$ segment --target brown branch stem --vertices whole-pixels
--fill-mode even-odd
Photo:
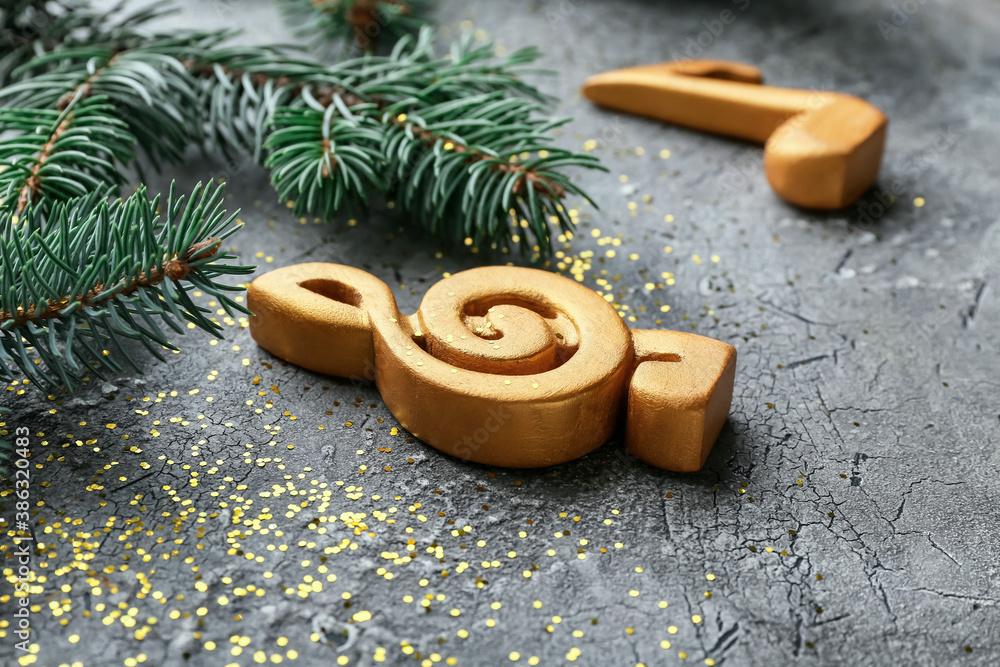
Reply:
[[[189,266],[192,259],[208,247],[209,251],[196,259],[202,259],[215,256],[221,247],[221,239],[212,238],[192,245],[183,255],[173,257],[164,261],[160,267],[154,267],[149,273],[141,272],[110,298],[99,303],[106,303],[134,294],[138,289],[153,287],[168,278],[176,282],[182,280],[194,270]],[[98,298],[105,290],[105,286],[99,283],[85,294],[75,298],[71,296],[56,300],[49,300],[43,310],[33,303],[26,308],[18,308],[14,311],[0,311],[0,323],[14,319],[14,327],[19,327],[60,317],[62,311],[74,302],[78,302],[84,308],[97,305]]]
[[[530,183],[536,193],[546,195],[554,193],[559,198],[565,198],[564,189],[559,185],[551,182],[544,177],[520,164],[505,162],[500,162],[490,165],[494,172],[513,173],[519,173],[524,174],[515,181],[513,188],[514,194],[521,194],[525,191],[526,183]],[[457,153],[468,153],[466,160],[469,164],[480,161],[497,160],[496,156],[455,143],[453,139],[443,137],[418,126],[410,124],[416,137],[425,143],[432,145],[442,140],[454,144],[453,151]],[[404,125],[407,121],[392,120],[395,124]]]
[[[324,158],[324,162],[322,170],[322,177],[327,178],[331,177],[332,172],[329,160],[331,156],[331,144],[329,139],[323,137],[322,142],[322,153]],[[333,158],[333,169],[336,169],[336,162]]]
[[[38,195],[42,186],[41,171],[51,155],[59,138],[68,130],[72,122],[72,111],[64,116],[40,151],[36,162],[18,196],[18,204],[15,215],[20,215],[25,209]],[[118,57],[121,53],[116,53],[105,66],[98,69],[81,83],[60,97],[57,102],[57,108],[63,113],[75,99],[87,99],[92,95],[93,83]]]
[[[524,174],[514,182],[514,194],[523,194],[528,184],[540,195],[553,195],[560,199],[565,197],[564,188],[520,164],[499,162],[490,167],[496,172],[516,172]],[[438,135],[405,120],[401,121],[396,117],[391,122],[398,125],[412,127],[414,133],[424,144],[433,145],[440,140],[453,143],[455,152],[468,153],[467,162],[471,163],[479,161],[496,160],[495,156],[454,142],[454,140]],[[388,106],[380,99],[374,98],[367,100],[338,86],[323,85],[312,88],[313,97],[322,105],[326,107],[332,104],[335,96],[339,95],[346,106],[351,107],[371,102],[375,103],[380,110]],[[262,72],[250,72],[251,83],[258,88],[273,80],[275,87],[293,86],[290,92],[293,99],[299,97],[310,84],[304,81],[295,82],[288,76],[274,77]],[[210,62],[199,63],[189,60],[184,62],[185,67],[197,76],[206,77],[213,76],[215,72],[214,65]],[[222,71],[234,79],[241,79],[247,72],[242,68],[232,68],[221,64]],[[323,154],[328,154],[330,149],[328,141],[323,140]],[[331,170],[324,165],[323,176],[328,178],[331,174]]]
[[[52,153],[59,138],[69,128],[72,118],[72,111],[64,116],[63,120],[56,127],[50,137],[39,153],[38,158],[18,196],[18,204],[16,210],[16,215],[20,215],[31,202],[38,193],[41,187],[41,180],[40,173]]]

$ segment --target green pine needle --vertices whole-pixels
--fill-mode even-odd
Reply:
[[[332,104],[325,110],[283,108],[278,110],[272,122],[277,129],[270,135],[265,146],[271,152],[264,166],[272,169],[272,182],[281,199],[295,202],[294,211],[297,216],[313,213],[329,218],[337,211],[345,209],[359,211],[367,206],[368,191],[381,188],[380,162],[382,158],[379,144],[382,134],[378,125],[365,116],[355,116],[340,99],[339,104]],[[363,113],[368,108],[362,107],[357,110]]]
[[[163,205],[159,196],[149,200],[143,188],[126,200],[109,201],[95,192],[81,198],[45,206],[31,205],[15,223],[10,215],[0,221],[0,380],[10,381],[16,369],[33,382],[48,388],[72,388],[92,373],[100,377],[122,370],[122,361],[139,371],[138,363],[126,346],[127,339],[137,341],[162,360],[162,348],[174,349],[163,327],[184,334],[183,322],[190,322],[220,338],[222,327],[210,318],[212,310],[195,304],[188,293],[195,288],[213,297],[229,315],[249,312],[228,295],[243,288],[217,283],[219,277],[250,274],[255,268],[230,263],[236,257],[222,249],[222,242],[241,227],[222,208],[222,187],[198,187],[187,197],[175,195],[173,185]]]
[[[585,193],[557,169],[570,166],[603,169],[595,157],[552,148],[548,131],[566,121],[546,121],[532,116],[539,106],[533,102],[498,92],[423,107],[417,99],[405,100],[388,109],[383,119],[387,128],[383,147],[396,183],[389,195],[433,232],[457,244],[467,238],[478,247],[484,245],[507,248],[512,240],[524,250],[529,232],[541,253],[550,251],[550,221],[567,232],[573,225],[560,202],[568,192],[589,199]],[[420,114],[400,112],[415,107]],[[525,154],[536,156],[520,159]]]

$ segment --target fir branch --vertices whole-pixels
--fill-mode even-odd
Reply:
[[[383,136],[377,124],[363,116],[355,116],[338,93],[334,102],[322,112],[311,109],[279,108],[272,122],[276,129],[267,140],[266,148],[271,151],[265,165],[272,170],[272,182],[281,199],[293,201],[295,214],[318,213],[328,218],[342,208],[358,211],[367,206],[369,190],[383,189],[379,172],[382,155],[379,144]],[[362,113],[376,105],[358,105],[354,109]]]
[[[475,46],[470,36],[455,43],[446,57],[436,57],[430,28],[421,31],[416,39],[408,37],[402,40],[389,56],[366,56],[329,66],[294,57],[275,47],[222,47],[207,49],[195,60],[185,61],[185,67],[203,80],[202,91],[211,145],[218,147],[255,150],[258,154],[266,138],[267,127],[276,109],[282,106],[307,106],[322,111],[333,102],[333,96],[338,93],[349,107],[370,102],[379,104],[379,110],[398,100],[416,98],[430,104],[501,90],[543,101],[551,101],[524,80],[524,76],[545,72],[530,66],[539,55],[535,48],[520,49],[505,59],[496,61],[492,45]]]
[[[37,57],[13,72],[18,81],[0,90],[0,98],[9,108],[65,110],[74,100],[84,100],[101,95],[111,107],[113,114],[125,122],[130,132],[157,167],[164,162],[181,162],[187,146],[200,141],[200,106],[196,84],[179,59],[215,43],[222,37],[214,32],[176,37],[161,37],[139,47],[118,51],[98,46],[63,48]]]
[[[231,154],[249,151],[260,165],[264,162],[264,146],[276,111],[283,107],[302,108],[306,103],[301,96],[316,100],[310,107],[323,111],[331,102],[334,94],[341,93],[349,106],[363,101],[336,84],[337,80],[323,65],[291,57],[282,48],[266,47],[221,47],[203,51],[198,58],[185,61],[184,66],[199,80],[205,125],[205,140],[210,148]]]
[[[550,222],[555,222],[566,232],[573,224],[560,201],[570,192],[589,200],[589,196],[558,170],[565,167],[604,169],[595,157],[552,148],[548,131],[567,121],[544,121],[532,116],[538,105],[523,98],[510,98],[500,92],[421,108],[412,100],[403,100],[387,110],[384,118],[388,127],[382,147],[396,182],[389,194],[433,232],[457,244],[468,238],[471,244],[508,248],[511,241],[525,248],[526,237],[530,231],[539,252],[550,251]],[[420,115],[399,111],[417,106]]]
[[[110,202],[96,193],[48,207],[30,205],[17,224],[8,219],[0,222],[0,380],[11,380],[15,369],[42,387],[72,388],[92,372],[102,378],[123,368],[107,348],[113,348],[133,369],[142,372],[124,345],[126,340],[136,340],[162,361],[161,348],[174,349],[160,325],[182,334],[185,320],[221,338],[222,327],[210,318],[212,310],[195,305],[188,292],[196,288],[215,298],[230,316],[249,311],[226,294],[243,289],[217,282],[223,276],[251,274],[253,267],[230,264],[234,256],[222,250],[222,242],[241,227],[222,208],[221,188],[203,188],[199,184],[189,197],[176,197],[173,186],[161,209],[160,196],[149,200],[143,188],[127,200]]]
[[[5,202],[16,203],[15,214],[19,215],[29,204],[38,200],[43,190],[51,197],[61,199],[82,196],[92,191],[102,191],[110,184],[120,184],[123,178],[115,163],[126,164],[134,159],[133,146],[135,139],[127,130],[126,124],[112,115],[113,109],[102,96],[85,100],[75,99],[62,111],[11,108],[0,110],[0,132],[7,135],[0,139],[0,157],[8,166],[0,175],[0,189]]]
[[[403,36],[417,31],[424,26],[428,3],[424,0],[279,0],[287,21],[293,26],[297,35],[310,38],[315,47],[325,42],[332,43],[352,42],[357,48],[370,52],[377,50],[379,44],[387,41],[393,43]]]
[[[551,249],[549,221],[567,230],[572,223],[559,201],[570,193],[588,198],[561,170],[569,166],[604,170],[596,158],[555,148],[547,132],[563,123],[542,116],[547,98],[524,80],[539,53],[527,48],[498,61],[491,45],[478,45],[469,37],[455,43],[446,57],[435,56],[432,32],[425,28],[417,38],[403,38],[389,56],[367,55],[329,68],[292,58],[278,51],[248,48],[208,50],[199,63],[188,63],[189,70],[202,76],[208,131],[213,143],[229,150],[250,144],[256,159],[275,169],[271,177],[282,198],[291,197],[297,215],[313,214],[329,217],[344,204],[353,208],[365,203],[372,187],[401,202],[419,224],[454,243],[470,239],[477,244],[504,248],[533,239],[533,246],[542,253]],[[338,172],[330,161],[331,135],[340,153],[349,159]],[[373,144],[371,131],[357,132],[357,126],[381,133],[381,141]],[[359,164],[377,170],[374,178],[366,169],[350,164],[350,158],[361,160]],[[535,152],[537,157],[521,160],[523,154]],[[281,148],[277,158],[267,152]],[[273,130],[280,138],[268,139]]]

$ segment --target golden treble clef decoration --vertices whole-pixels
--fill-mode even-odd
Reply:
[[[505,467],[543,467],[575,459],[599,447],[624,421],[626,446],[631,454],[653,465],[676,471],[696,471],[702,466],[729,413],[737,354],[732,346],[710,338],[673,331],[629,330],[613,307],[593,291],[569,279],[540,270],[510,267],[479,267],[443,279],[428,290],[416,314],[401,315],[389,286],[362,270],[336,264],[306,263],[276,270],[255,279],[248,290],[251,335],[264,348],[287,361],[323,374],[374,380],[389,410],[410,433],[441,451],[471,461]]]
[[[762,85],[761,73],[756,67],[732,61],[696,59],[623,69],[591,76],[584,84],[582,94],[601,106],[713,133],[764,143],[764,168],[773,191],[789,202],[806,208],[839,209],[853,202],[875,183],[881,163],[888,121],[881,111],[869,103],[851,95],[832,92],[782,88]]]

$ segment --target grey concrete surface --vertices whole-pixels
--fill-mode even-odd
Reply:
[[[0,400],[14,410],[6,425],[32,428],[36,525],[33,665],[126,665],[381,664],[702,665],[992,665],[1000,662],[1000,480],[1000,225],[997,214],[1000,10],[993,2],[664,2],[565,0],[558,2],[442,2],[437,17],[454,34],[466,20],[508,49],[538,43],[556,74],[542,84],[562,100],[557,111],[575,117],[558,141],[578,149],[590,139],[612,173],[580,176],[602,210],[580,207],[581,230],[566,253],[596,252],[584,284],[609,291],[640,328],[675,328],[720,338],[738,347],[739,364],[732,415],[702,473],[670,474],[629,459],[615,440],[580,461],[541,471],[498,470],[450,459],[400,432],[372,385],[354,385],[278,363],[237,324],[217,346],[194,332],[165,366],[149,362],[146,376],[96,380],[72,398],[48,399],[32,387],[10,386]],[[683,55],[700,37],[704,56],[754,62],[774,85],[841,90],[869,99],[892,119],[879,186],[856,206],[828,215],[795,210],[774,197],[763,176],[758,147],[593,109],[575,91],[589,73]],[[306,260],[339,262],[366,268],[392,285],[402,307],[413,311],[426,288],[447,272],[508,259],[443,248],[386,209],[353,226],[300,224],[272,194],[266,172],[197,159],[154,183],[229,175],[231,206],[243,208],[239,252],[263,270]],[[175,24],[244,27],[254,42],[286,38],[270,3],[185,1]],[[0,665],[20,664],[9,624],[0,643]],[[725,9],[735,18],[717,36],[708,31]],[[0,614],[9,623],[16,605],[6,596]],[[2,566],[11,567],[13,550],[7,537]]]

